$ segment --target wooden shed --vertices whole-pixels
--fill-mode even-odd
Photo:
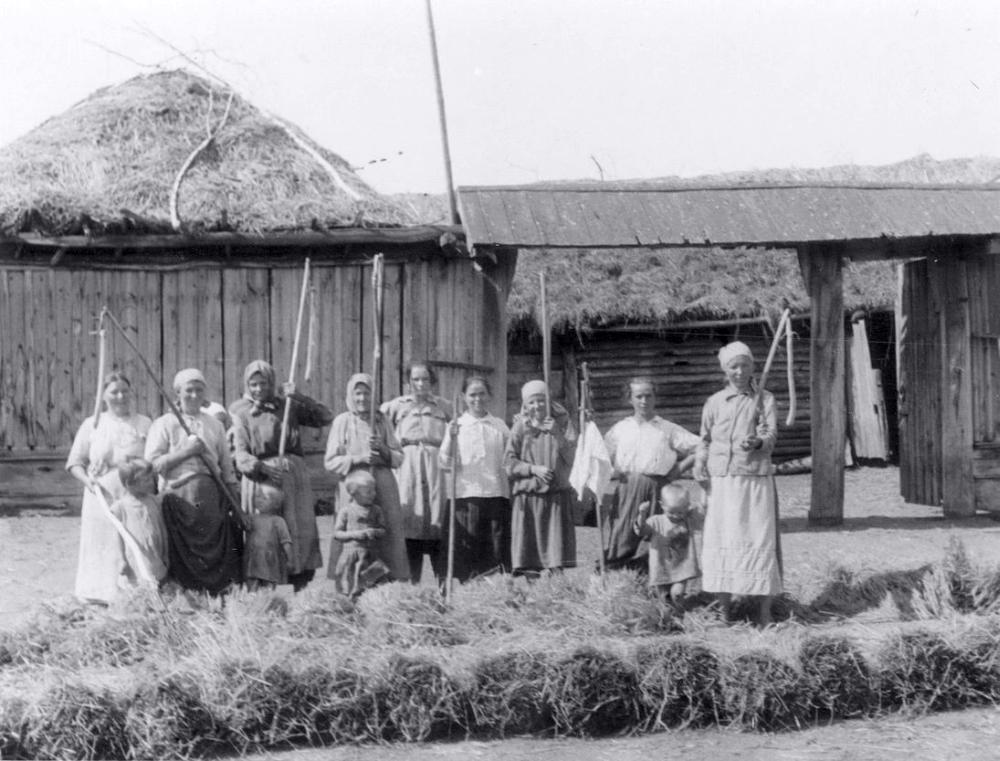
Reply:
[[[242,369],[252,358],[269,358],[282,378],[288,373],[304,259],[312,259],[316,334],[311,377],[304,381],[307,351],[299,352],[299,388],[341,412],[349,375],[370,370],[374,328],[371,304],[371,261],[376,252],[386,255],[385,282],[383,393],[387,396],[401,392],[403,363],[410,358],[429,358],[441,366],[441,392],[450,396],[468,371],[483,372],[504,388],[506,368],[506,299],[514,264],[513,257],[472,259],[462,245],[461,228],[413,225],[408,210],[374,193],[341,158],[317,145],[296,129],[209,82],[180,71],[136,78],[100,92],[0,150],[0,392],[0,500],[78,496],[76,487],[62,475],[62,464],[78,425],[92,411],[97,380],[96,318],[105,304],[119,318],[167,387],[177,369],[196,365],[206,373],[211,398],[228,404],[242,394]],[[161,398],[121,340],[112,340],[108,360],[133,378],[139,410],[154,417],[162,412]],[[319,430],[305,440],[307,452],[321,453],[327,432]],[[205,135],[205,123],[221,125],[202,153],[191,153]],[[185,162],[194,155],[186,174],[178,180]]]
[[[1000,473],[991,462],[997,417],[992,377],[996,344],[991,306],[993,259],[1000,251],[1000,185],[806,184],[664,186],[645,183],[594,183],[507,187],[468,187],[459,191],[469,245],[499,255],[507,251],[588,248],[662,250],[696,247],[794,249],[811,302],[810,393],[813,468],[810,522],[835,525],[843,520],[846,409],[844,295],[845,261],[896,260],[907,263],[902,266],[899,315],[900,456],[904,497],[942,506],[946,515],[970,515],[978,508],[1000,511],[994,480]]]
[[[581,364],[586,362],[591,375],[595,418],[602,431],[632,412],[624,392],[629,377],[649,376],[656,384],[661,415],[696,432],[705,399],[723,383],[717,357],[719,347],[737,338],[749,344],[759,358],[766,356],[777,320],[783,308],[792,310],[795,338],[793,387],[798,405],[793,423],[782,426],[775,455],[777,461],[800,460],[810,455],[809,362],[809,302],[793,251],[725,250],[713,248],[629,252],[588,249],[527,250],[520,254],[509,301],[508,414],[519,404],[518,387],[541,368],[541,345],[537,313],[539,272],[545,271],[551,286],[547,301],[553,336],[554,393],[575,409]],[[850,324],[848,433],[852,452],[859,459],[887,461],[896,447],[888,421],[895,422],[895,359],[892,308],[896,294],[896,272],[889,261],[849,264],[845,271],[845,321]],[[768,387],[776,394],[782,421],[790,407],[784,346],[776,358]]]

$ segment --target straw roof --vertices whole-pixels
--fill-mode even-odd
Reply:
[[[34,231],[48,234],[153,233],[171,232],[170,199],[177,175],[211,128],[217,131],[213,140],[197,155],[183,177],[177,197],[177,209],[184,231],[274,232],[352,226],[396,226],[414,223],[409,209],[379,195],[356,175],[346,160],[316,144],[298,128],[260,110],[241,97],[220,86],[181,69],[140,76],[97,92],[0,149],[0,235]]]
[[[660,327],[684,321],[777,315],[786,306],[796,312],[808,312],[809,300],[794,251],[750,249],[702,249],[638,250],[577,249],[521,251],[508,305],[512,330],[537,331],[538,272],[546,271],[549,320],[555,330],[578,329],[637,323]],[[925,154],[884,167],[848,165],[813,169],[782,169],[736,172],[691,178],[665,177],[641,182],[671,185],[724,184],[728,185],[807,182],[965,183],[976,184],[1000,181],[1000,159],[989,157],[962,158],[938,161]],[[892,308],[895,299],[896,277],[892,261],[849,263],[844,271],[844,301],[846,310]]]

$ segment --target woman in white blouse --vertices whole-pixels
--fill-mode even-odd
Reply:
[[[487,411],[492,389],[484,377],[472,376],[465,379],[462,389],[466,410],[458,419],[450,424],[440,449],[439,460],[442,468],[450,471],[455,461],[455,447],[453,442],[457,442],[456,502],[454,552],[454,578],[462,580],[493,571],[508,571],[511,563],[509,485],[504,468],[504,452],[510,433],[505,423]],[[452,496],[450,474],[446,479],[448,497]],[[443,521],[447,538],[447,521]]]
[[[615,424],[605,436],[605,441],[612,464],[615,493],[611,508],[606,515],[606,562],[609,568],[628,567],[643,572],[647,566],[646,547],[633,529],[641,503],[649,502],[656,508],[659,488],[677,478],[693,464],[695,451],[699,443],[699,437],[680,426],[656,415],[656,400],[653,382],[649,378],[637,377],[629,381],[629,398],[633,408],[633,415]]]

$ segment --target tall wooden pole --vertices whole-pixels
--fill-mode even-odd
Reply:
[[[288,376],[289,382],[294,384],[297,363],[306,301],[309,287],[310,269],[310,259],[306,258],[305,263],[293,344],[293,348]],[[286,449],[286,441],[290,420],[290,411],[293,402],[291,398],[286,398],[284,402],[284,408],[279,445],[279,457],[284,457]]]
[[[374,327],[373,338],[372,379],[370,421],[372,435],[375,435],[375,427],[377,411],[380,404],[381,376],[382,361],[384,282],[384,255],[380,253],[375,255],[373,263],[372,274],[373,313]]]
[[[425,0],[429,32],[440,125],[451,221],[455,225],[459,225],[459,217],[453,179],[443,88],[440,68],[431,0]]]
[[[546,417],[551,417],[551,391],[550,387],[551,373],[551,337],[548,322],[545,271],[539,273],[540,295],[540,318],[543,347],[543,377],[545,388]]]
[[[811,386],[811,449],[813,466],[808,520],[811,525],[840,525],[843,521],[846,430],[845,350],[842,257],[835,247],[819,249],[813,245],[799,249],[799,262],[811,301],[811,335],[810,364]]]
[[[445,594],[446,600],[450,602],[452,593],[454,571],[455,537],[457,497],[457,474],[459,466],[459,458],[458,435],[457,430],[455,435],[451,438],[451,464],[450,481],[451,493],[449,503],[447,561]],[[453,399],[453,422],[457,424],[459,416],[459,409],[461,402],[461,395],[457,392]]]
[[[95,430],[99,422],[101,411],[103,395],[103,384],[106,371],[106,331],[104,322],[107,311],[106,305],[101,311],[98,324],[97,333],[99,344],[98,354],[97,387],[93,419]]]

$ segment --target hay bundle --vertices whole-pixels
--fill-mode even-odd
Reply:
[[[296,127],[275,120],[237,95],[228,107],[229,89],[181,70],[147,74],[99,91],[0,150],[0,229],[9,232],[34,231],[53,234],[150,233],[170,232],[170,201],[176,177],[194,149],[206,136],[206,123],[223,126],[185,174],[177,195],[180,218],[193,230],[230,230],[254,232],[352,226],[362,217],[368,225],[391,226],[413,223],[409,212],[370,189],[343,158],[316,145]]]
[[[415,742],[449,737],[467,723],[464,710],[465,702],[459,686],[447,676],[438,664],[427,658],[395,655],[388,662],[377,690],[379,714],[383,720],[382,739]]]
[[[559,735],[574,736],[601,736],[635,730],[642,722],[637,673],[634,668],[616,655],[585,645],[558,662],[550,669],[544,692],[545,701],[551,705],[555,732]]]
[[[739,656],[723,664],[721,689],[725,714],[730,721],[750,729],[770,731],[799,727],[809,712],[809,701],[804,681],[792,666],[767,650],[756,650]]]
[[[982,702],[986,698],[976,686],[983,680],[976,663],[938,634],[927,631],[902,632],[889,640],[879,652],[880,674],[879,685],[880,699],[883,707],[921,711],[940,710]]]
[[[993,620],[986,626],[974,628],[965,633],[956,645],[956,649],[962,654],[963,661],[969,665],[968,675],[975,693],[984,699],[995,703],[1000,699],[1000,622]]]
[[[144,616],[136,615],[125,618],[107,617],[99,618],[53,645],[50,657],[71,665],[107,665],[115,667],[127,666],[140,662],[150,655],[161,657],[164,641],[160,617],[150,615]]]
[[[603,577],[595,575],[590,576],[586,592],[586,605],[594,624],[600,623],[598,631],[603,634],[668,632],[680,630],[680,626],[676,619],[673,607],[655,596],[651,596],[646,579],[633,571],[615,571]]]
[[[850,718],[864,716],[870,713],[873,707],[873,678],[870,668],[859,650],[849,639],[841,637],[813,636],[804,640],[799,650],[799,663],[814,718],[821,719]]]
[[[649,731],[692,726],[702,726],[718,721],[718,708],[721,703],[721,681],[719,659],[710,649],[686,640],[676,640],[639,649],[636,656],[640,675],[639,690],[641,701],[648,719],[644,728]]]
[[[174,758],[179,759],[216,754],[228,749],[230,736],[228,728],[219,722],[203,701],[198,679],[190,675],[174,675],[162,680],[151,687],[140,691],[129,705],[126,712],[126,729],[133,758]]]
[[[553,727],[552,707],[545,697],[549,666],[549,659],[544,653],[518,650],[487,657],[473,666],[473,684],[469,696],[473,732],[489,737],[503,737],[520,734],[534,734],[551,731]]]
[[[327,588],[318,593],[318,587],[313,587],[298,595],[289,613],[288,623],[298,636],[310,639],[332,637],[341,638],[353,634],[360,625],[354,604],[347,596],[331,593]]]
[[[22,746],[28,758],[126,759],[129,747],[125,713],[122,703],[107,690],[95,690],[77,681],[54,688],[30,712]]]
[[[478,578],[456,586],[452,596],[451,607],[447,614],[448,625],[455,630],[479,634],[488,633],[508,633],[515,630],[522,609],[533,592],[527,579],[506,574],[497,574]]]
[[[23,758],[30,757],[23,745],[23,739],[27,731],[27,721],[26,717],[27,707],[25,700],[15,698],[6,698],[0,702],[0,758]]]
[[[403,646],[422,645],[452,645],[461,643],[464,638],[446,619],[446,607],[440,595],[435,589],[415,586],[408,583],[393,583],[379,586],[364,593],[358,602],[358,608],[365,630],[391,644]]]
[[[309,743],[356,743],[381,739],[383,726],[380,718],[377,697],[371,680],[347,666],[342,666],[331,671],[318,666],[305,669],[297,675],[299,698],[301,702],[316,700],[314,711],[301,713],[311,723],[303,728],[309,733],[306,738]]]

